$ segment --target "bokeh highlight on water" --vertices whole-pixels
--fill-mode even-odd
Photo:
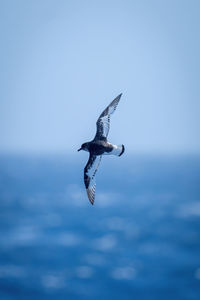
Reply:
[[[196,156],[147,156],[136,156],[120,158],[104,158],[97,175],[97,193],[95,205],[91,206],[87,198],[83,183],[83,171],[85,156],[74,160],[70,157],[40,157],[10,156],[2,155],[0,167],[0,215],[0,299],[139,299],[182,299],[199,299],[200,295],[200,176],[200,158]]]

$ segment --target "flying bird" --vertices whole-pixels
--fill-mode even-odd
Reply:
[[[112,154],[114,155],[121,156],[124,152],[125,148],[123,144],[118,146],[110,143],[106,140],[109,132],[110,126],[110,116],[116,109],[122,95],[120,94],[111,102],[101,114],[98,119],[96,123],[97,131],[96,129],[96,134],[93,140],[89,142],[83,143],[78,151],[83,150],[89,152],[89,159],[84,169],[84,181],[88,197],[92,205],[94,204],[95,196],[96,183],[95,182],[95,176],[98,168],[101,161],[102,155],[108,155]]]

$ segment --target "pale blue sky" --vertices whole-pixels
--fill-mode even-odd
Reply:
[[[111,122],[110,141],[117,144],[124,143],[128,152],[200,153],[200,140],[199,135],[200,117],[200,1],[191,0],[135,1],[103,1],[22,0],[0,0],[0,37],[1,41],[0,54],[1,77],[0,84],[0,151],[19,152],[54,153],[73,152],[84,142],[92,139],[95,133],[95,122],[101,112],[120,92],[124,94]]]

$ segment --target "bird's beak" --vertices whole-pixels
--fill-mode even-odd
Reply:
[[[81,148],[76,151],[78,151],[82,150],[82,148]]]

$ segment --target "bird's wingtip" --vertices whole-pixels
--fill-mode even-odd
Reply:
[[[94,205],[94,198],[91,194],[91,191],[88,189],[86,189],[88,197],[89,200],[92,205]]]
[[[94,206],[94,200],[90,199],[89,200],[92,206],[93,204]]]
[[[114,100],[119,100],[121,98],[122,94],[121,92]]]

